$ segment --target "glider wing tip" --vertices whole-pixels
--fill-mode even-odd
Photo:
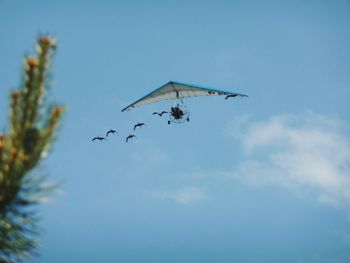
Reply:
[[[127,107],[123,109],[120,111],[122,112],[130,110],[129,107]]]

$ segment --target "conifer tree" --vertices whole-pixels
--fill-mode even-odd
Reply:
[[[54,187],[47,184],[45,176],[37,176],[33,171],[47,154],[54,138],[63,113],[63,106],[48,106],[45,102],[45,93],[48,87],[48,70],[52,56],[56,48],[55,40],[49,36],[40,36],[37,41],[36,56],[26,56],[24,62],[24,74],[22,82],[19,88],[11,93],[10,98],[9,122],[5,133],[0,135],[0,262],[19,262],[33,255],[38,249],[39,230],[37,224],[37,215],[34,209]]]

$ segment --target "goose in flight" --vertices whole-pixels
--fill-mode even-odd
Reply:
[[[163,114],[168,113],[167,111],[161,111],[163,112],[158,113],[160,112],[154,112],[153,115],[159,115],[161,118]]]
[[[133,138],[137,138],[136,137],[135,135],[130,135],[126,137],[126,143],[127,143],[129,139]]]
[[[106,137],[108,137],[109,134],[114,134],[114,133],[118,134],[115,130],[111,129],[106,133]]]
[[[100,141],[107,140],[103,137],[97,136],[98,137],[94,137],[92,140],[92,141],[99,140]]]
[[[232,98],[237,96],[242,97],[249,97],[247,95],[239,94],[230,94],[226,96],[225,99],[226,101],[227,99],[232,97]]]
[[[145,125],[145,123],[139,123],[135,124],[133,129],[135,130],[137,127],[141,127]]]

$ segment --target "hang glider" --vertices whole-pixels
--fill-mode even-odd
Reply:
[[[248,97],[247,95],[221,90],[210,88],[203,87],[195,85],[182,83],[173,81],[170,81],[159,88],[153,91],[141,98],[131,104],[123,109],[122,108],[122,112],[131,110],[132,109],[143,105],[152,103],[164,100],[168,100],[175,99],[181,100],[188,97],[207,96],[226,96],[230,95],[230,97]]]

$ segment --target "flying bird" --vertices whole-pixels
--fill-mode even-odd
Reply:
[[[130,135],[126,137],[126,143],[127,143],[129,139],[133,138],[137,138],[136,137],[135,135]]]
[[[137,127],[141,127],[145,125],[145,123],[138,123],[134,125],[134,131]]]
[[[231,97],[232,97],[232,98],[237,96],[242,97],[249,97],[247,95],[239,94],[230,94],[226,96],[225,99],[226,100]]]
[[[163,114],[168,113],[167,111],[162,111],[161,113],[157,112],[154,112],[153,115],[159,115],[161,118]]]
[[[239,95],[235,94],[229,94],[231,95],[227,95],[225,98],[225,100],[226,100],[231,97],[235,97]]]
[[[95,137],[91,140],[93,141],[97,140],[101,141],[106,140],[104,137],[100,137],[98,136],[96,137]]]
[[[106,137],[108,137],[109,134],[114,134],[114,133],[118,134],[115,130],[111,129],[106,133]]]

